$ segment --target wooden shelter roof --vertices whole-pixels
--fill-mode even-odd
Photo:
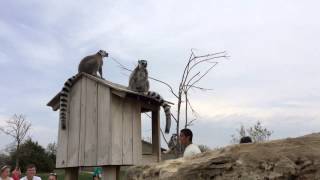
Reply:
[[[74,83],[83,77],[86,77],[100,84],[108,87],[111,88],[113,94],[123,97],[129,96],[137,98],[142,101],[144,101],[148,104],[152,104],[154,107],[154,105],[159,106],[161,105],[158,101],[142,93],[140,93],[130,90],[125,86],[108,81],[91,75],[84,73],[82,73],[76,78]],[[50,106],[55,111],[59,109],[60,103],[60,92],[54,96],[47,104],[47,106]],[[167,101],[168,103],[173,104],[173,103]]]

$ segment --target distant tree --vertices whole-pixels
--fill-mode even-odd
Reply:
[[[198,145],[200,150],[202,151],[200,152],[206,152],[211,150],[209,146],[205,145],[201,145],[203,144],[199,145]]]
[[[230,136],[232,137],[231,143],[236,144],[238,144],[239,143],[241,138],[246,136],[246,131],[244,126],[242,124],[239,129],[236,129],[237,133]]]
[[[250,137],[252,138],[253,142],[262,142],[268,140],[269,140],[269,139],[273,132],[269,130],[266,128],[262,127],[261,122],[258,121],[254,126],[249,128],[248,130],[247,128],[247,131]]]
[[[27,134],[30,129],[31,125],[31,123],[27,121],[25,115],[19,114],[21,115],[14,114],[12,118],[6,121],[6,125],[2,127],[0,127],[0,131],[10,136],[14,139],[14,143],[16,146],[16,158],[15,162],[16,162],[15,166],[19,166],[20,150],[20,146],[23,142]]]
[[[49,143],[47,146],[46,151],[47,153],[49,158],[55,163],[56,161],[57,144],[54,142],[53,143]]]
[[[20,149],[19,155],[20,161],[20,166],[23,172],[24,171],[25,171],[26,166],[29,164],[35,164],[37,168],[38,171],[43,172],[49,172],[53,170],[55,166],[55,162],[53,160],[50,156],[50,153],[46,152],[46,150],[40,145],[36,142],[32,141],[31,137],[25,141],[25,142],[21,144]],[[12,166],[13,165],[17,162],[15,162],[17,154],[17,151],[14,151],[10,153]]]
[[[247,129],[242,125],[241,124],[240,129],[237,129],[237,133],[232,135],[232,139],[231,142],[235,144],[239,143],[241,138],[247,136],[249,136],[252,140],[254,142],[261,142],[269,140],[273,132],[263,127],[260,121],[256,121],[258,122],[252,127],[247,128]]]
[[[0,167],[1,167],[10,163],[10,156],[6,154],[0,154]]]

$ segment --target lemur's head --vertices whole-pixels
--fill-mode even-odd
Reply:
[[[146,68],[147,66],[147,61],[145,60],[138,60],[138,64],[139,68]]]
[[[103,57],[108,57],[108,53],[107,52],[103,50],[99,50],[98,53],[99,54]]]

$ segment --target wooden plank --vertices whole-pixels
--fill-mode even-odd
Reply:
[[[152,137],[153,155],[154,155],[158,157],[158,162],[160,162],[161,158],[160,140],[160,114],[159,109],[156,111],[152,111]]]
[[[134,105],[132,100],[127,98],[124,103],[123,110],[124,108],[123,115],[123,140],[122,138],[123,146],[123,150],[122,152],[123,156],[123,160],[122,164],[128,165],[132,165],[133,161],[133,137],[132,139],[133,133],[132,129],[133,123],[133,112]]]
[[[120,167],[118,166],[103,166],[102,169],[102,180],[119,180],[120,178],[119,173],[120,171]]]
[[[80,131],[80,127],[81,97],[81,81],[79,81],[74,84],[70,93],[70,104],[69,108],[70,110],[68,128],[68,156],[67,166],[70,167],[74,167],[78,166],[79,162],[79,149]]]
[[[61,126],[59,121],[58,141],[57,146],[56,164],[56,168],[62,168],[67,167],[67,152],[68,138],[68,134],[67,129],[65,130],[63,130],[60,128]]]
[[[87,84],[86,89],[87,87],[86,100],[86,105],[85,126],[85,153],[84,162],[85,166],[96,166],[97,164],[97,132],[98,134],[97,125],[98,125],[97,120],[97,83],[91,80],[87,79]]]
[[[111,150],[111,137],[110,108],[110,104],[111,100],[110,95],[110,88],[103,86],[99,84],[98,87],[98,148],[97,153],[98,151],[98,156],[97,165],[99,166],[108,165],[110,164]]]
[[[86,124],[85,125],[86,119],[86,103],[87,85],[87,78],[85,77],[84,76],[81,80],[81,110],[80,131],[79,148],[79,166],[83,166],[85,165],[84,161],[85,163],[85,140],[86,134],[85,130]]]
[[[64,130],[61,129],[61,123],[59,119],[59,124],[58,129],[59,127],[58,136],[57,152],[56,161],[56,168],[62,168],[67,167],[68,153],[68,140],[69,122],[69,108],[67,109],[66,120],[66,127],[68,127]],[[70,103],[68,100],[68,107],[70,107]]]
[[[122,132],[123,110],[123,99],[117,96],[112,94],[111,103],[111,114],[112,138],[112,146],[111,151],[112,153],[111,160],[112,158],[111,163],[113,165],[121,165],[122,163]]]
[[[124,92],[112,89],[111,92],[116,95],[122,98],[125,98],[126,97],[126,93]]]
[[[143,112],[156,111],[159,109],[160,104],[156,104],[150,101],[141,101],[141,105],[142,109]]]
[[[136,165],[140,163],[142,158],[142,153],[141,128],[141,107],[139,102],[135,101],[135,102],[133,105],[133,121],[132,119],[133,125],[132,124],[133,130],[133,164]]]
[[[63,179],[68,180],[78,180],[79,172],[78,168],[76,167],[72,167],[74,168],[66,168],[65,171],[65,178]]]

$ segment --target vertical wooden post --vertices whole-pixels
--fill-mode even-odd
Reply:
[[[160,134],[160,116],[159,109],[155,111],[152,111],[152,145],[153,153],[151,153],[155,156],[157,156],[157,160],[159,163],[161,159],[161,155]]]
[[[78,180],[79,173],[78,168],[79,167],[74,167],[72,168],[65,168],[65,180]]]
[[[102,169],[103,170],[102,175],[102,180],[119,180],[120,178],[120,166],[103,166]]]

